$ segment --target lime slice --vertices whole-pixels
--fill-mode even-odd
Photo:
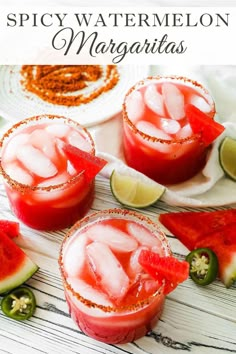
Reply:
[[[221,166],[226,174],[227,175],[236,182],[236,140],[229,137],[225,137],[220,146],[219,151],[219,157]]]
[[[115,198],[122,204],[126,206],[138,208],[142,208],[147,207],[155,203],[163,194],[165,190],[165,187],[151,180],[140,175],[139,177],[121,173],[115,170],[111,174],[110,180],[110,184],[111,190]]]

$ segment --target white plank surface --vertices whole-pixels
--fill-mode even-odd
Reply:
[[[65,300],[57,262],[59,248],[66,230],[52,233],[40,232],[35,231],[21,224],[22,237],[15,240],[40,267],[40,270],[26,283],[35,293],[37,300],[37,308],[34,316],[29,320],[21,323],[9,319],[0,312],[0,353],[22,354],[47,353],[70,353],[91,354],[95,353],[108,354],[120,354],[124,353],[141,354],[152,354],[161,353],[165,354],[184,353],[236,353],[236,288],[226,289],[218,280],[208,287],[202,288],[198,287],[189,279],[168,296],[166,300],[164,311],[158,324],[149,335],[133,343],[117,346],[100,343],[84,335],[75,325],[69,315]],[[91,211],[116,207],[120,207],[111,194],[108,181],[98,176],[96,182],[96,197]],[[178,208],[169,207],[160,201],[154,206],[142,212],[156,221],[159,213],[176,210]],[[0,187],[1,209],[0,217],[16,220],[9,209],[3,186]],[[183,258],[187,251],[176,239],[168,235],[173,251],[179,258]],[[181,207],[177,210],[186,210]]]

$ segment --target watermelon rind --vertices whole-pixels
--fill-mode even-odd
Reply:
[[[229,265],[224,267],[225,268],[221,270],[221,274],[220,275],[221,279],[226,287],[227,288],[231,287],[236,280],[236,254],[234,254],[231,261]]]
[[[34,275],[35,273],[39,268],[29,257],[25,255],[24,263],[20,265],[19,269],[13,274],[9,276],[5,277],[5,279],[1,279],[0,282],[0,294],[2,294],[11,290],[21,285]]]

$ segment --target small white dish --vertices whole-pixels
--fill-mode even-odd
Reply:
[[[36,95],[25,90],[21,83],[22,77],[20,73],[21,69],[21,66],[0,66],[0,115],[7,120],[14,122],[16,122],[28,117],[41,114],[52,114],[65,116],[75,120],[86,127],[98,124],[107,120],[121,112],[123,100],[126,93],[133,84],[149,75],[149,66],[140,66],[136,65],[128,66],[117,66],[120,77],[118,83],[110,91],[105,92],[95,99],[88,103],[70,107],[66,106],[51,104],[41,99]],[[90,88],[92,91],[93,87],[91,84]]]

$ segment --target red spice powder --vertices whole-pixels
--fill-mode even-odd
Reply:
[[[103,93],[112,89],[119,82],[119,75],[116,65],[110,65],[104,66],[96,65],[24,65],[21,69],[22,78],[21,83],[25,90],[35,94],[43,100],[54,104],[68,106],[77,106],[88,103],[95,99]],[[85,94],[80,91],[86,88],[92,83],[97,83],[90,91],[89,88]]]

